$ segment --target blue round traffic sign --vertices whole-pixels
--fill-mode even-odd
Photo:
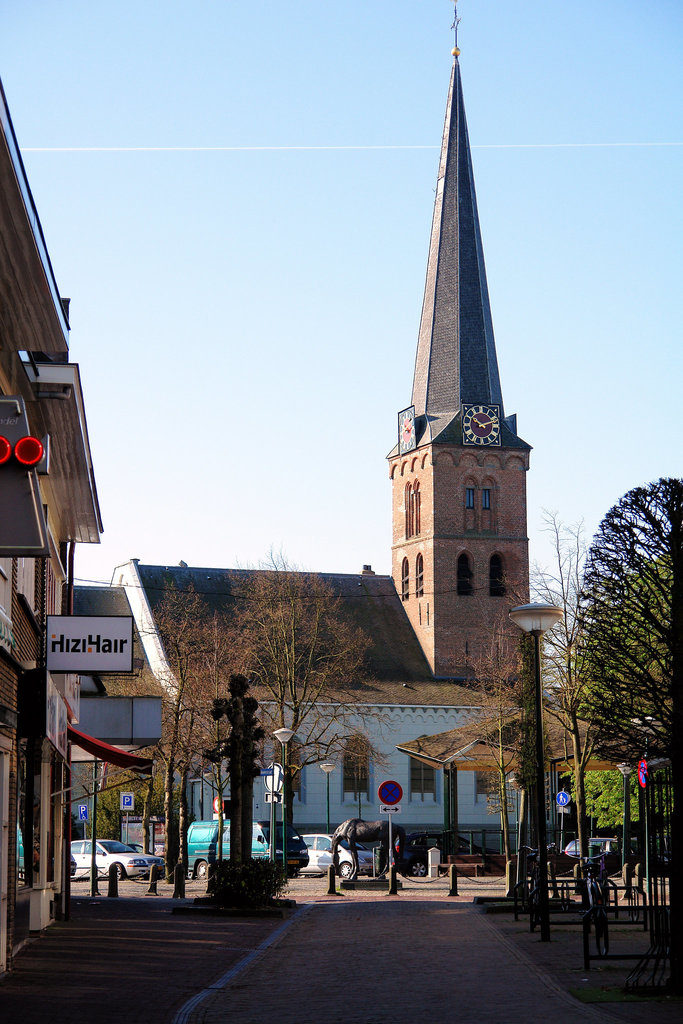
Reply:
[[[381,783],[378,789],[378,796],[380,801],[387,805],[395,805],[401,801],[403,794],[402,787],[396,781],[388,780]]]
[[[563,790],[557,792],[556,797],[556,801],[558,805],[563,806],[567,806],[570,802],[571,799],[570,794]]]

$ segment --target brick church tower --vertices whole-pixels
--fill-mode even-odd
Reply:
[[[392,484],[392,578],[435,677],[471,677],[497,622],[506,622],[509,607],[528,601],[528,545],[526,515],[526,475],[531,447],[517,435],[516,417],[504,413],[486,278],[457,48],[450,83],[438,176],[411,405],[398,415],[398,443],[388,457]]]

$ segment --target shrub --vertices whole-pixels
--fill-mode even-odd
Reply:
[[[280,865],[268,860],[252,860],[236,863],[229,861],[222,861],[216,865],[212,889],[212,894],[219,905],[227,907],[261,907],[267,905],[282,893],[286,885],[286,879]]]

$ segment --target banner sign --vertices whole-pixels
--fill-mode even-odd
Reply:
[[[133,673],[133,616],[47,616],[47,669],[51,672],[88,674],[93,673]]]

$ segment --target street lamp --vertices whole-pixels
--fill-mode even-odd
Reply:
[[[622,869],[626,863],[627,857],[630,850],[630,791],[629,778],[633,770],[632,766],[626,763],[621,763],[616,766],[623,776],[623,817],[622,840]]]
[[[509,616],[523,631],[533,635],[535,648],[535,717],[536,739],[536,796],[539,879],[539,910],[541,934],[541,941],[550,941],[549,916],[547,844],[545,797],[545,767],[541,670],[541,652],[540,637],[563,617],[563,610],[551,604],[541,603],[533,603],[516,607],[510,610]]]
[[[335,765],[331,763],[320,763],[320,769],[325,773],[326,779],[326,809],[327,813],[326,817],[327,825],[327,835],[330,831],[330,773],[335,769]]]
[[[285,879],[287,876],[287,840],[286,825],[287,803],[287,778],[288,774],[287,761],[287,745],[294,734],[294,731],[285,727],[274,731],[273,736],[281,742],[282,750],[283,773],[282,806],[282,831],[283,847],[282,854],[283,868]]]

